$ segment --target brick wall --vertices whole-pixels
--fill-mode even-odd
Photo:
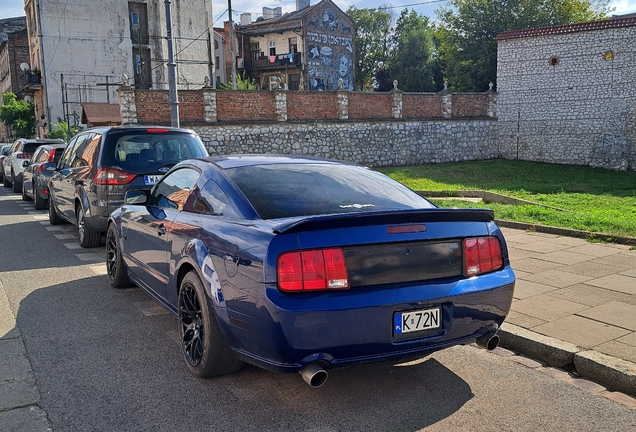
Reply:
[[[318,92],[314,93],[300,92],[287,92],[287,106],[288,120],[292,121],[309,120],[323,120],[338,119],[337,111],[336,92]]]
[[[411,118],[442,117],[442,108],[440,96],[437,94],[428,94],[414,93],[416,94],[403,93],[403,118]]]
[[[187,122],[201,122],[204,116],[204,105],[202,92],[198,91],[182,91],[184,90],[178,92],[179,102],[179,113],[180,121]]]
[[[137,113],[137,122],[140,124],[163,124],[170,123],[169,96],[168,92],[164,91],[135,91],[135,98]]]
[[[367,93],[353,92],[349,94],[349,109],[348,113],[350,119],[388,119],[392,118],[392,103],[393,99],[392,94],[386,93]]]
[[[452,94],[453,115],[459,117],[483,117],[487,116],[488,98],[488,94],[460,94]]]
[[[217,91],[217,119],[220,121],[276,121],[275,100],[275,96],[274,92],[264,91]]]

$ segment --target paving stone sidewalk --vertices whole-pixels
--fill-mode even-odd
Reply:
[[[577,238],[502,227],[507,242],[512,266],[517,276],[517,281],[511,311],[502,328],[502,344],[557,366],[571,366],[578,372],[604,384],[636,395],[636,251],[625,245],[593,243]],[[560,350],[566,353],[565,357],[560,358]]]

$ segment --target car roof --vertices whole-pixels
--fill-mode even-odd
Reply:
[[[349,162],[303,156],[285,155],[248,154],[244,155],[212,156],[204,158],[200,160],[213,163],[222,169],[228,169],[240,167],[262,165],[289,164],[314,164],[341,165],[358,166]]]
[[[145,132],[155,130],[166,130],[170,132],[185,133],[194,133],[194,131],[190,129],[184,128],[179,128],[164,126],[149,125],[141,126],[119,125],[117,126],[99,126],[91,128],[85,129],[78,133],[95,132],[103,133],[112,132]]]
[[[22,141],[26,143],[32,143],[51,144],[61,144],[66,142],[62,139],[58,139],[32,138],[21,138],[15,141]]]

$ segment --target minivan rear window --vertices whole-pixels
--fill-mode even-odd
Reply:
[[[125,171],[138,174],[143,173],[159,172],[160,168],[168,168],[183,160],[207,156],[207,152],[200,140],[196,135],[185,133],[148,133],[141,131],[126,131],[108,134],[102,156],[102,166],[115,167]]]

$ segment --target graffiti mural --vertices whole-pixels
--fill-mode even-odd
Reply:
[[[342,80],[342,88],[352,91],[354,87],[354,43],[352,32],[353,24],[350,18],[329,1],[325,1],[323,6],[313,10],[307,18],[306,44],[307,48],[307,88],[311,91],[325,91],[338,89],[340,80]]]

